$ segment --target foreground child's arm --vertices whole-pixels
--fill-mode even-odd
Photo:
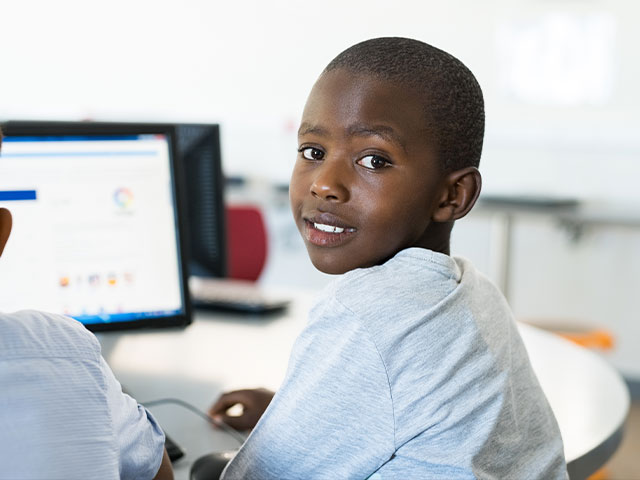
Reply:
[[[174,478],[172,466],[166,449],[164,449],[162,461],[158,471],[152,480],[173,480]]]
[[[152,478],[156,480],[173,480],[173,470],[164,443],[164,434],[156,421],[150,413],[134,399],[122,392],[121,386],[104,360],[100,358],[105,378],[105,389],[119,451],[120,478]]]

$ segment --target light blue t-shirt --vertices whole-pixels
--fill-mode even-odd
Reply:
[[[383,265],[349,272],[327,287],[310,313],[309,323],[295,343],[286,378],[258,425],[225,471],[224,479],[444,479],[567,479],[562,440],[556,421],[534,374],[507,303],[496,287],[466,261],[416,247],[402,251]]]
[[[160,468],[164,450],[164,435],[152,416],[132,398],[122,393],[121,387],[102,357],[97,339],[78,322],[67,317],[32,311],[22,311],[10,314],[0,314],[0,479],[23,480],[152,479]]]

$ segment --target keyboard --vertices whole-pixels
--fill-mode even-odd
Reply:
[[[268,313],[282,310],[289,305],[290,299],[267,290],[252,282],[228,279],[197,277],[192,276],[189,280],[189,287],[194,307],[198,308],[251,313]]]

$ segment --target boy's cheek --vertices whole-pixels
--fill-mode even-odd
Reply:
[[[304,197],[304,194],[308,189],[305,187],[307,183],[304,178],[303,174],[302,174],[294,169],[294,172],[292,176],[290,182],[289,191],[290,203],[295,212],[295,207],[301,203]]]

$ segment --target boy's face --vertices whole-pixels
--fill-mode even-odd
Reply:
[[[339,274],[357,268],[381,264],[400,250],[413,246],[438,249],[431,231],[432,217],[442,195],[444,174],[441,170],[427,131],[421,98],[410,90],[389,82],[339,69],[322,75],[313,88],[305,107],[299,132],[299,150],[290,185],[290,197],[293,214],[314,266],[325,273]]]

